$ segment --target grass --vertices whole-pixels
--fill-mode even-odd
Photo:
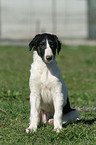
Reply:
[[[96,145],[96,109],[94,109],[96,106],[96,47],[82,46],[75,47],[71,46],[62,46],[62,50],[59,56],[57,56],[58,66],[60,67],[62,76],[66,83],[69,90],[69,95],[70,101],[72,106],[78,106],[78,108],[81,108],[84,106],[83,110],[79,109],[80,111],[80,120],[73,124],[65,124],[61,132],[56,134],[53,130],[53,126],[49,126],[47,125],[43,126],[39,126],[36,133],[26,134],[25,130],[28,126],[30,110],[29,101],[29,77],[30,73],[29,72],[30,66],[32,62],[32,52],[29,52],[27,47],[7,46],[0,46],[0,145],[18,145],[35,145],[47,145],[87,145]]]

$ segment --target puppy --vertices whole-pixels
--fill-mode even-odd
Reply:
[[[32,131],[36,131],[38,123],[49,123],[54,122],[54,129],[57,133],[61,128],[62,130],[62,124],[66,122],[69,123],[73,123],[79,116],[79,114],[77,110],[73,109],[71,109],[68,97],[68,90],[65,83],[62,78],[60,73],[60,69],[58,68],[56,60],[55,59],[57,53],[58,55],[61,49],[61,44],[56,35],[45,33],[41,34],[37,34],[32,40],[29,45],[29,49],[30,51],[33,50],[33,62],[31,66],[30,75],[29,85],[30,87],[30,103],[31,107],[30,116],[30,125],[26,130],[27,133]],[[54,121],[53,119],[54,117]]]

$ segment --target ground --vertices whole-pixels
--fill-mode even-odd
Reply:
[[[58,66],[61,70],[61,74],[68,88],[69,92],[69,97],[71,105],[79,110],[80,120],[73,124],[67,124],[63,125],[63,130],[59,133],[54,132],[53,127],[48,125],[38,126],[38,129],[36,133],[26,134],[25,130],[28,126],[30,112],[29,99],[29,84],[30,66],[32,62],[32,52],[28,52],[28,47],[10,46],[0,46],[0,145],[9,145],[14,144],[23,145],[44,145],[69,145],[67,144],[74,145],[96,145],[96,47],[88,46],[80,46],[76,47],[70,46],[64,46],[63,44],[61,53],[57,57]]]

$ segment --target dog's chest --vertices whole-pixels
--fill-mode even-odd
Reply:
[[[41,95],[40,93],[41,97],[41,106],[45,108],[46,106],[46,110],[48,107],[48,111],[49,110],[53,109],[53,100],[54,90],[55,92],[53,84],[54,80],[54,77],[47,68],[45,68],[41,75],[40,80],[40,91]]]
[[[42,96],[46,96],[42,94],[47,94],[45,95],[49,96],[52,94],[50,94],[53,87],[53,85],[52,85],[54,77],[51,75],[50,71],[47,71],[49,70],[45,68],[41,75],[40,80],[40,87]]]
[[[45,88],[48,87],[52,77],[50,73],[47,68],[44,68],[43,72],[41,74],[40,78],[41,88]]]

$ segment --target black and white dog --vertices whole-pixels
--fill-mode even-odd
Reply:
[[[31,106],[30,117],[30,126],[26,130],[27,133],[32,131],[36,131],[38,123],[40,122],[45,123],[52,121],[52,117],[54,117],[54,131],[55,129],[58,133],[62,127],[62,123],[68,122],[73,123],[79,116],[79,114],[77,110],[73,109],[71,109],[70,104],[68,98],[68,90],[60,74],[60,70],[58,67],[55,59],[56,53],[60,54],[59,53],[61,49],[61,44],[56,35],[46,33],[40,34],[36,35],[30,43],[29,45],[30,49],[29,48],[30,52],[33,48],[33,64],[32,62],[30,73],[31,73],[29,82],[31,94],[30,92],[30,102]]]

